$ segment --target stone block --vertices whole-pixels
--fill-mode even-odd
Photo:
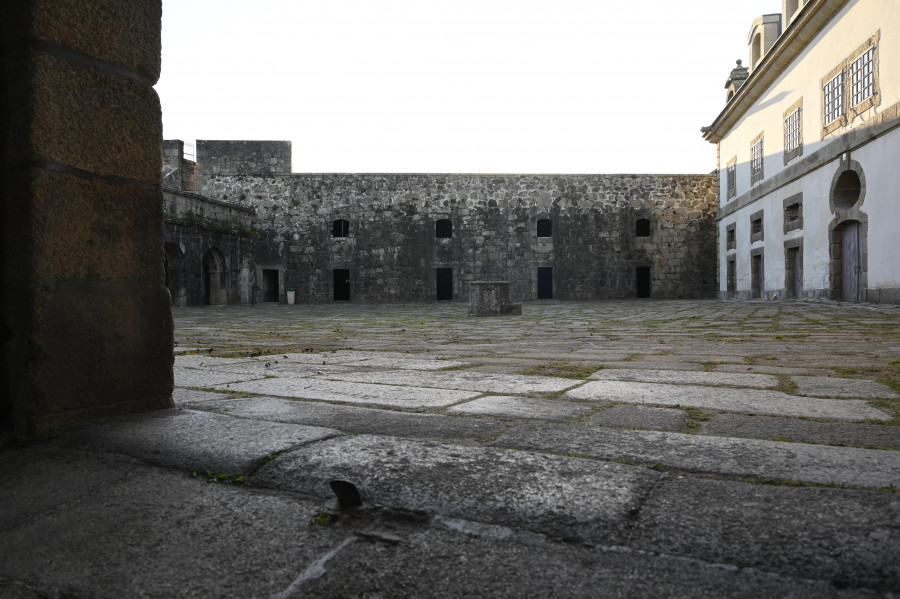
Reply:
[[[32,241],[34,245],[33,276],[43,280],[138,281],[156,280],[162,285],[163,275],[161,260],[162,234],[162,209],[159,188],[129,182],[80,177],[72,174],[39,169],[29,169],[15,177],[27,179],[22,186],[30,188],[32,195]]]
[[[593,381],[566,393],[563,397],[570,399],[701,408],[725,411],[844,420],[889,420],[891,416],[863,401],[799,397],[773,390],[725,388],[617,381]]]
[[[160,27],[162,8],[160,0],[137,0],[126,2],[115,0],[92,0],[89,4],[79,0],[32,0],[28,2],[9,2],[2,16],[14,22],[12,41],[20,42],[30,38],[69,49],[92,58],[123,67],[146,79],[150,86],[159,78],[161,61],[161,44]]]
[[[157,465],[179,468],[186,471],[197,470],[235,475],[248,473],[267,461],[268,456],[292,450],[307,444],[339,435],[338,431],[325,428],[267,422],[183,409],[171,409],[148,414],[131,415],[72,430],[54,442],[64,446],[101,453],[119,453]]]
[[[125,178],[152,185],[160,185],[162,165],[162,137],[161,110],[158,96],[153,88],[121,75],[67,60],[44,52],[29,51],[26,56],[33,71],[32,83],[34,97],[32,127],[30,133],[30,153],[33,159],[61,164],[102,176]]]
[[[267,378],[248,382],[228,383],[216,386],[222,390],[290,397],[357,404],[386,406],[413,409],[441,407],[474,398],[478,393],[455,390],[424,388],[313,379],[287,378]]]
[[[33,289],[23,300],[30,305],[28,320],[15,322],[14,339],[29,339],[28,351],[12,357],[10,367],[18,374],[11,394],[18,399],[13,408],[13,425],[22,431],[58,428],[82,420],[103,415],[165,408],[171,405],[172,382],[172,316],[165,287],[155,284],[126,284],[61,281],[50,286]]]
[[[900,472],[900,452],[750,439],[738,439],[669,432],[620,430],[605,428],[586,429],[562,425],[541,425],[528,424],[508,430],[493,442],[494,446],[561,453],[575,453],[606,460],[622,460],[639,464],[664,464],[668,467],[684,471],[750,478],[798,481],[820,484],[837,484],[866,487],[883,487],[896,486]]]
[[[508,418],[559,421],[566,421],[575,419],[591,410],[590,404],[523,397],[501,396],[486,396],[448,408],[449,413],[498,416]]]
[[[510,300],[509,281],[477,281],[469,283],[469,315],[480,316],[515,315],[521,315],[521,304],[512,304]]]

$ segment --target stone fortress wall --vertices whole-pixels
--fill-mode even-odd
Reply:
[[[230,141],[197,141],[197,186],[201,196],[253,211],[256,242],[250,278],[268,299],[284,299],[286,290],[295,289],[297,302],[326,302],[341,298],[342,290],[353,301],[386,302],[396,301],[467,300],[469,282],[476,280],[508,280],[513,302],[550,297],[559,299],[654,298],[699,298],[704,287],[709,298],[716,288],[716,175],[497,175],[471,174],[290,174],[290,142]],[[226,266],[231,270],[247,268],[246,263]],[[244,293],[229,293],[232,302]],[[346,219],[343,229],[333,223]]]

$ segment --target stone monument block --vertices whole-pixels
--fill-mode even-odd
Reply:
[[[509,281],[475,281],[470,283],[469,292],[469,305],[468,314],[474,316],[522,315],[521,304],[510,304]]]

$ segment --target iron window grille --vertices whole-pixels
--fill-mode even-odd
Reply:
[[[763,180],[764,176],[763,161],[764,154],[763,151],[763,139],[761,135],[753,144],[751,148],[751,185]]]
[[[727,188],[727,199],[735,198],[736,194],[736,163],[731,163],[733,164],[728,165],[726,170]]]
[[[871,47],[851,64],[851,82],[852,106],[856,106],[875,94],[875,74],[874,70],[875,58],[875,48]]]
[[[844,95],[844,73],[840,72],[825,85],[824,88],[824,103],[825,125],[829,124],[837,120],[843,116],[845,112],[843,99]]]
[[[801,109],[797,108],[796,110],[789,114],[785,121],[785,152],[791,152],[801,146]]]

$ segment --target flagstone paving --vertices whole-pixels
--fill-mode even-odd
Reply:
[[[494,596],[896,597],[900,582],[900,307],[825,302],[627,301],[582,302],[541,301],[524,304],[521,317],[469,318],[464,303],[212,306],[173,309],[176,334],[173,409],[122,416],[78,427],[48,441],[0,451],[0,596],[195,596],[199,597]]]
[[[891,420],[891,415],[862,401],[800,397],[777,391],[751,389],[717,388],[683,385],[673,385],[619,381],[592,381],[568,392],[563,396],[568,399],[595,400],[600,401],[683,406],[726,411],[845,420]]]

